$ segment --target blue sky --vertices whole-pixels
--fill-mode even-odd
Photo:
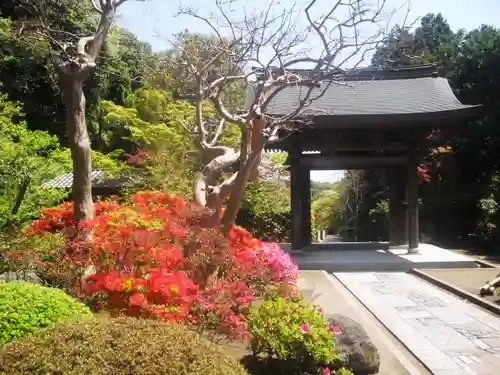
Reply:
[[[200,31],[204,32],[208,31],[199,24],[188,18],[176,18],[175,13],[180,5],[189,5],[195,8],[202,9],[213,2],[209,0],[150,0],[140,1],[130,0],[121,6],[118,19],[119,24],[134,33],[141,39],[150,43],[155,50],[161,50],[169,47],[168,39],[174,34],[187,28],[193,31]],[[442,13],[454,30],[462,28],[470,30],[484,24],[500,27],[500,0],[477,0],[473,2],[469,0],[412,0],[408,19],[413,20],[428,13]],[[318,181],[334,181],[342,178],[342,171],[315,171],[310,174],[312,179]],[[404,0],[387,0],[387,10],[404,5]],[[250,4],[266,4],[266,0],[241,0]],[[293,4],[294,0],[280,0],[281,5],[287,7]],[[403,18],[403,12],[396,16],[395,22]],[[333,0],[322,0],[325,6]],[[382,0],[369,0],[370,4]],[[296,3],[302,3],[306,0],[297,0]]]
[[[174,15],[180,4],[201,8],[203,4],[210,4],[212,0],[148,0],[142,1],[130,0],[120,7],[119,23],[124,27],[135,33],[138,37],[151,43],[155,49],[162,49],[169,45],[164,39],[185,28],[193,29],[196,24],[186,19],[177,19]],[[427,13],[443,13],[451,25],[455,29],[461,28],[472,29],[482,24],[488,24],[500,26],[500,0],[494,0],[438,0],[412,0],[411,5],[410,19],[414,19]],[[402,5],[405,0],[387,0],[388,4],[387,9]],[[280,0],[282,5],[292,4],[294,0]],[[264,5],[267,0],[260,0]],[[154,37],[157,32],[161,37]],[[369,0],[373,3],[378,0]]]

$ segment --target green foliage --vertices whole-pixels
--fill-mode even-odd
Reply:
[[[5,0],[0,5],[0,32],[0,82],[4,83],[5,89],[12,99],[20,101],[24,104],[28,125],[31,130],[45,130],[57,136],[62,144],[66,144],[65,131],[65,113],[60,92],[56,66],[53,52],[60,52],[53,40],[61,42],[75,41],[72,36],[90,35],[94,32],[97,19],[89,1],[63,0]],[[93,147],[103,152],[97,124],[99,117],[99,101],[104,99],[123,104],[124,100],[139,84],[145,73],[150,70],[153,58],[149,44],[140,41],[131,33],[118,27],[113,27],[98,61],[96,72],[86,81],[85,90],[87,102],[87,113],[88,127]],[[44,31],[39,30],[40,24],[32,21],[40,19],[45,27]]]
[[[291,235],[291,225],[290,194],[289,189],[283,181],[275,180],[266,180],[260,179],[250,183],[247,187],[243,203],[237,219],[237,225],[244,227],[259,239],[278,242],[285,242],[289,240]]]
[[[243,203],[243,207],[250,209],[257,215],[269,212],[280,213],[290,211],[290,194],[289,189],[283,181],[271,180],[265,180],[259,179],[259,180],[249,183],[246,190],[245,199]]]
[[[235,224],[246,229],[256,237],[262,240],[273,242],[289,242],[291,238],[291,211],[274,213],[272,212],[262,212],[258,215],[246,208],[242,208],[239,213]]]
[[[214,344],[184,326],[164,323],[159,321],[133,318],[124,318],[110,319],[103,316],[96,318],[84,318],[63,323],[22,340],[11,343],[0,348],[0,373],[7,375],[23,374],[40,375],[55,373],[67,375],[94,374],[122,375],[127,374],[198,375],[246,375],[246,371],[234,360],[229,358]]]
[[[338,370],[333,374],[336,375],[354,375],[354,374],[351,370],[343,368],[342,368]]]
[[[14,282],[0,283],[0,345],[35,332],[42,328],[48,327],[53,324],[74,316],[82,316],[91,314],[87,307],[60,290],[26,282],[12,281]]]
[[[48,189],[42,188],[42,184],[62,173],[66,173],[72,169],[70,150],[66,148],[61,148],[57,138],[44,131],[37,130],[33,131],[28,129],[26,121],[22,121],[24,116],[20,104],[9,101],[7,95],[0,93],[0,229],[26,224],[37,216],[43,208],[51,207],[59,203],[67,197],[68,191],[60,189]],[[114,154],[105,155],[92,150],[93,167],[104,169],[111,175],[120,173],[126,169],[126,165],[118,160]]]
[[[303,371],[313,371],[318,370],[324,366],[332,363],[341,357],[335,349],[335,337],[329,328],[327,319],[313,306],[307,304],[303,301],[295,301],[278,298],[273,300],[266,300],[259,305],[254,306],[250,313],[247,323],[252,336],[250,345],[254,355],[263,355],[283,361],[287,361],[283,365],[289,366],[288,370],[294,373],[299,369]]]
[[[320,195],[326,190],[335,190],[337,189],[339,184],[338,182],[334,183],[326,182],[321,182],[311,181],[311,198],[313,201],[317,199],[319,195]]]
[[[443,133],[441,138],[452,140],[450,151],[446,153],[431,154],[425,159],[433,164],[430,182],[421,187],[422,199],[420,209],[421,227],[426,236],[438,241],[453,242],[456,238],[481,239],[495,243],[496,229],[492,230],[486,228],[486,224],[500,225],[499,219],[493,211],[498,201],[496,175],[500,168],[499,159],[500,133],[498,123],[500,113],[498,108],[499,93],[497,89],[500,63],[500,30],[490,26],[483,26],[469,32],[463,30],[453,31],[441,14],[435,15],[430,14],[422,18],[420,26],[413,31],[407,30],[403,31],[375,53],[373,63],[380,66],[403,65],[425,62],[435,62],[441,64],[441,74],[449,79],[459,99],[466,104],[484,104],[484,109],[481,116],[468,126],[462,127],[458,133],[451,134]],[[370,204],[364,205],[369,213],[381,212],[380,202],[372,199]],[[369,182],[371,193],[382,196],[384,187],[376,182]],[[411,52],[420,58],[408,59],[402,52]],[[377,220],[382,220],[383,215],[376,214]],[[374,218],[369,215],[364,215],[368,221]]]
[[[41,184],[48,179],[64,171],[68,168],[71,158],[60,154],[58,139],[43,131],[29,131],[25,122],[19,120],[23,118],[20,104],[9,101],[7,95],[0,93],[0,227],[4,227],[24,223],[35,217],[42,208],[50,207],[61,201],[68,193],[54,189],[41,189]]]
[[[342,207],[339,205],[340,201],[339,191],[331,189],[322,191],[318,196],[312,203],[312,213],[316,220],[316,224],[319,229],[324,229],[333,228],[332,223],[337,222],[338,220],[339,211]]]
[[[132,183],[130,188],[136,190],[141,188],[167,190],[172,193],[187,196],[191,194],[195,171],[197,164],[193,142],[184,128],[190,128],[194,118],[194,106],[190,103],[183,101],[173,101],[169,94],[154,89],[142,89],[137,91],[126,100],[127,108],[108,101],[100,102],[102,116],[100,124],[103,136],[107,143],[134,151],[129,161],[138,167],[130,171]],[[212,112],[207,106],[206,110],[208,117]]]
[[[440,52],[444,46],[453,43],[456,39],[456,34],[452,31],[450,26],[442,14],[434,14],[430,13],[421,18],[419,27],[412,31],[406,28],[396,28],[389,37],[386,43],[377,49],[372,59],[372,64],[378,66],[389,66],[418,65],[441,62],[443,57]]]
[[[7,0],[0,3],[0,15],[3,20],[0,27],[9,32],[1,32],[0,51],[0,80],[4,85],[5,92],[9,94],[11,99],[23,103],[29,129],[34,130],[46,130],[50,133],[58,136],[60,141],[64,140],[64,126],[65,120],[56,69],[52,53],[53,49],[52,40],[48,35],[47,28],[51,30],[52,36],[60,39],[62,35],[87,35],[91,34],[95,19],[90,10],[90,2],[85,2],[58,0]],[[39,27],[41,23],[25,21],[41,20],[46,29],[42,32]],[[13,20],[11,25],[6,24],[5,19]]]

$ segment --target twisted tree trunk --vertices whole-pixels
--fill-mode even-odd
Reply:
[[[240,154],[228,147],[222,146],[209,146],[203,143],[201,150],[202,159],[206,164],[196,182],[195,189],[195,200],[200,206],[212,209],[212,214],[204,220],[203,225],[207,227],[218,227],[220,224],[224,199],[227,197],[230,191],[231,179],[221,184],[216,183],[224,169],[233,165],[238,161]]]
[[[60,86],[63,96],[66,112],[66,123],[68,139],[73,163],[73,173],[72,196],[74,207],[74,220],[77,225],[80,221],[91,220],[94,216],[94,210],[92,198],[92,171],[91,148],[86,122],[86,102],[83,87],[86,80],[92,75],[96,68],[96,61],[109,32],[118,6],[128,0],[102,0],[99,7],[96,3],[92,2],[94,9],[101,15],[95,35],[78,38],[74,51],[65,51],[68,55],[58,64],[58,70],[60,81]]]
[[[252,174],[258,166],[258,162],[260,162],[261,156],[261,150],[257,150],[253,152],[242,166],[238,172],[233,185],[228,203],[222,219],[222,233],[226,236],[228,236],[235,222],[243,201],[247,184]]]
[[[241,138],[240,152],[236,152],[231,148],[224,146],[211,146],[205,142],[200,143],[201,158],[205,166],[196,182],[194,198],[200,206],[211,208],[212,212],[210,216],[206,218],[202,224],[207,227],[220,227],[224,235],[228,235],[235,221],[243,200],[246,186],[249,180],[258,177],[258,166],[260,162],[263,147],[262,134],[265,122],[259,119],[248,123],[251,129]],[[239,169],[221,183],[218,182],[225,168],[237,165]],[[224,201],[229,195],[229,199],[226,209],[222,216]]]

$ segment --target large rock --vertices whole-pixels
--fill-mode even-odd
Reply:
[[[352,319],[346,316],[337,314],[329,314],[328,317],[329,322],[340,328],[342,333],[336,336],[337,349],[343,354],[343,359],[331,366],[336,369],[343,367],[351,369],[355,375],[369,375],[378,373],[380,366],[380,355],[378,350],[372,342],[361,325]]]

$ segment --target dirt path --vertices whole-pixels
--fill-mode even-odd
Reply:
[[[427,274],[454,286],[455,286],[479,297],[478,293],[480,288],[488,281],[496,277],[500,270],[496,268],[478,268],[476,269],[428,269],[420,270]],[[500,305],[500,295],[499,295],[481,297],[490,302],[495,303]]]

